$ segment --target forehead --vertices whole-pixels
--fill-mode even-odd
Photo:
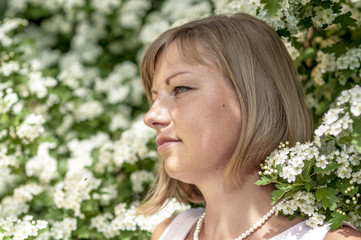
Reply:
[[[185,66],[190,67],[197,65],[202,65],[208,67],[214,67],[214,65],[206,53],[204,48],[201,44],[195,43],[192,47],[188,48],[182,45],[182,43],[178,41],[174,41],[168,45],[159,53],[155,62],[154,70],[154,74],[151,78],[152,82],[159,72],[161,66],[169,70],[176,69],[174,70],[180,69]]]

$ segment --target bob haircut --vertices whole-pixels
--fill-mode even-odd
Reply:
[[[217,15],[187,23],[169,30],[160,35],[150,46],[145,53],[141,66],[141,75],[144,88],[149,100],[151,97],[152,82],[160,55],[165,52],[170,44],[175,42],[179,51],[189,63],[200,64],[218,68],[225,78],[230,81],[234,88],[239,100],[242,115],[240,137],[232,157],[228,163],[224,176],[226,185],[233,189],[242,183],[242,177],[250,173],[258,170],[261,163],[280,143],[288,141],[292,145],[296,143],[309,141],[311,137],[312,125],[311,117],[305,103],[303,91],[299,83],[297,72],[286,48],[274,30],[263,22],[247,14],[242,13],[230,16]],[[170,197],[174,197],[181,202],[190,202],[200,203],[205,200],[196,185],[187,184],[175,179],[170,178],[165,171],[164,162],[160,161],[157,177],[145,199],[145,203],[138,209],[138,213],[147,215],[156,213],[165,205]]]

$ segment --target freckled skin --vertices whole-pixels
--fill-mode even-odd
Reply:
[[[178,138],[182,141],[160,152],[161,159],[165,161],[165,167],[168,174],[172,177],[188,183],[196,184],[207,179],[207,177],[223,174],[226,164],[231,157],[239,138],[241,117],[238,99],[233,88],[215,67],[211,68],[203,65],[190,64],[182,58],[175,45],[171,44],[165,54],[161,54],[153,81],[153,105],[144,118],[145,123],[149,126],[156,129],[158,135],[165,135]],[[185,86],[191,88],[175,95],[174,88],[178,86]],[[180,72],[186,72],[177,75],[168,81],[169,77]]]

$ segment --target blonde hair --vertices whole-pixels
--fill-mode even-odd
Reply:
[[[225,173],[225,181],[229,186],[236,187],[241,184],[243,176],[258,169],[261,162],[282,142],[288,141],[293,144],[310,140],[312,128],[312,121],[304,100],[304,94],[298,81],[297,72],[287,50],[274,30],[263,22],[247,14],[238,14],[231,16],[224,16],[218,15],[191,22],[169,30],[160,35],[146,51],[141,66],[141,75],[145,91],[149,99],[151,95],[152,81],[160,54],[166,51],[171,43],[176,42],[179,51],[188,61],[207,65],[205,59],[211,61],[232,84],[238,96],[242,116],[240,137],[232,158],[228,163]],[[181,202],[200,202],[204,201],[202,194],[195,185],[184,183],[168,176],[161,161],[157,177],[145,200],[145,204],[138,209],[141,214],[152,214],[161,209],[170,197],[174,196]]]

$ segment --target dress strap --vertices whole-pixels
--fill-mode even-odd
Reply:
[[[325,238],[327,234],[330,230],[330,226],[331,224],[327,222],[323,224],[323,225],[313,229],[307,225],[305,221],[303,221],[274,237],[270,239],[273,240],[321,240]],[[344,222],[343,225],[348,226],[355,228],[354,226],[347,222]]]
[[[317,228],[313,229],[306,225],[305,221],[303,221],[274,237],[270,239],[273,240],[320,240],[324,239],[324,238],[329,231],[330,229],[330,225],[329,223],[325,223],[325,224]]]
[[[203,208],[197,208],[193,209],[189,209],[177,215],[168,226],[165,230],[161,236],[159,240],[184,240],[187,236],[196,223],[200,216],[203,214],[204,210]]]

